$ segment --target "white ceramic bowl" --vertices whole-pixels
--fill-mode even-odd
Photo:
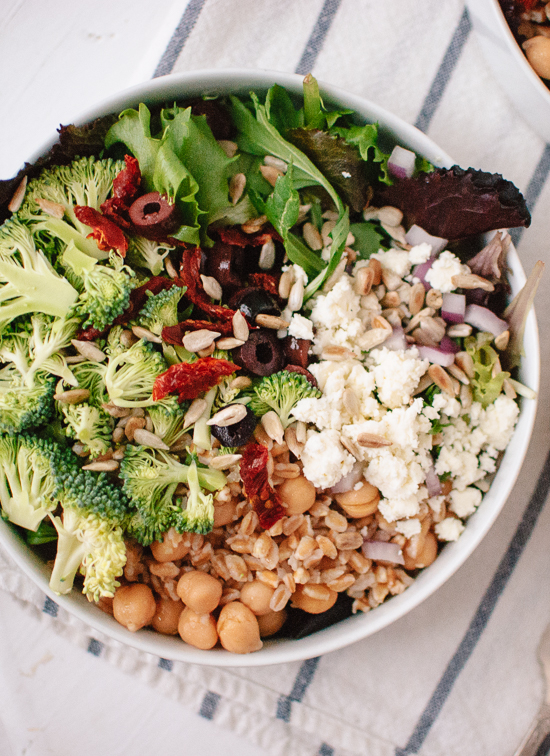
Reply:
[[[121,642],[163,658],[216,666],[258,666],[306,659],[341,648],[381,630],[414,608],[441,586],[463,563],[483,538],[504,505],[518,475],[527,449],[535,417],[536,401],[524,401],[517,427],[492,486],[477,511],[469,520],[465,530],[457,542],[449,543],[431,566],[425,569],[410,588],[368,613],[356,615],[301,640],[266,640],[261,651],[244,656],[231,654],[221,649],[203,651],[186,645],[177,637],[169,637],[147,630],[131,633],[109,616],[100,611],[76,590],[66,596],[57,596],[48,588],[49,570],[6,523],[0,520],[0,545],[10,554],[20,567],[44,592],[65,609],[99,631]],[[121,111],[142,101],[153,104],[209,93],[264,91],[275,82],[298,94],[302,92],[302,78],[298,75],[261,71],[204,71],[166,77],[147,82],[108,99],[74,120],[81,124],[106,113]],[[349,107],[367,121],[380,123],[386,136],[423,155],[438,166],[451,166],[453,161],[424,134],[378,106],[331,86],[321,86],[324,100]],[[539,342],[534,312],[529,315],[525,336],[526,356],[522,364],[521,380],[538,391],[539,373]],[[514,293],[524,284],[525,276],[515,251],[511,249],[508,259],[512,270],[510,282]],[[31,160],[46,151],[56,139],[52,138]]]
[[[532,68],[513,35],[497,0],[466,0],[466,4],[484,54],[497,80],[512,102],[519,113],[546,142],[550,142],[550,90]]]

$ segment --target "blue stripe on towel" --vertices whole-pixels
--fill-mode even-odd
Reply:
[[[103,651],[104,645],[103,643],[94,638],[90,638],[87,650],[87,652],[97,657],[99,657]]]
[[[221,699],[220,695],[209,690],[204,697],[199,712],[200,716],[208,720],[212,720],[216,713],[217,708]]]
[[[533,174],[525,192],[525,201],[530,211],[532,212],[547,180],[550,172],[550,144],[546,144]],[[510,231],[511,236],[514,244],[517,245],[525,229],[523,228],[515,228]]]
[[[425,132],[428,130],[429,126],[457,63],[471,30],[471,23],[466,8],[462,15],[431,86],[415,124],[416,127]]]
[[[158,663],[158,667],[161,669],[168,671],[172,671],[173,667],[173,661],[168,659],[160,658]]]
[[[451,659],[408,742],[404,747],[396,749],[395,756],[406,756],[417,753],[422,746],[445,703],[460,673],[470,658],[490,618],[495,607],[507,584],[532,533],[550,490],[550,452],[549,452],[534,491],[516,530],[485,594],[482,599],[472,620],[457,650]]]
[[[334,756],[334,750],[332,747],[325,743],[323,743],[319,749],[317,756]]]
[[[321,657],[316,657],[304,661],[301,666],[295,679],[293,687],[289,695],[280,697],[277,704],[276,718],[286,722],[290,721],[292,702],[301,702],[303,699],[308,688],[312,681],[319,663]]]
[[[47,614],[53,617],[57,617],[58,613],[59,607],[52,599],[47,596],[46,595],[42,611]]]
[[[206,1],[207,0],[190,0],[183,14],[181,19],[170,40],[167,47],[160,60],[152,77],[156,78],[171,73],[178,58],[189,36],[192,31]]]
[[[326,37],[342,0],[325,0],[322,9],[297,66],[294,72],[304,75],[311,71],[322,48]]]

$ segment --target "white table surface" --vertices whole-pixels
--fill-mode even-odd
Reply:
[[[240,737],[222,729],[92,655],[82,651],[39,624],[10,595],[0,592],[0,756],[108,756],[111,744],[127,754],[165,753],[186,756],[218,756],[222,747],[226,756],[260,756],[262,751]],[[102,97],[150,77],[186,4],[184,0],[108,0],[1,0],[0,5],[0,153],[0,178],[7,178],[16,173],[25,159],[42,145],[60,123],[71,123],[77,115]]]

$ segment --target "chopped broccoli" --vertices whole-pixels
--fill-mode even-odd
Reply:
[[[172,446],[184,433],[183,421],[185,413],[184,408],[178,401],[177,396],[168,396],[163,402],[152,406],[147,410],[153,424],[154,433],[158,436],[163,439],[168,446]]]
[[[0,431],[12,434],[39,427],[51,419],[54,411],[54,395],[56,387],[56,379],[52,376],[42,372],[35,374],[32,386],[26,386],[21,375],[12,364],[7,364],[0,372]]]
[[[57,496],[58,484],[52,470],[52,458],[55,453],[55,444],[31,435],[20,434],[16,436],[0,436],[0,501],[4,515],[13,523],[29,530],[36,531],[44,518],[58,506]]]
[[[167,365],[161,354],[155,350],[152,344],[144,340],[140,340],[123,352],[110,357],[104,373],[104,382],[111,401],[116,405],[122,407],[145,407],[156,403],[152,398],[153,385],[157,376],[167,370]]]
[[[200,487],[197,465],[194,460],[189,467],[188,471],[187,480],[189,491],[186,508],[184,512],[184,530],[197,533],[207,533],[212,530],[214,521],[214,512],[213,495],[204,493]]]
[[[83,277],[84,290],[74,307],[74,312],[84,319],[83,328],[91,327],[101,331],[111,325],[117,316],[121,315],[128,307],[130,302],[130,293],[135,284],[135,276],[127,274],[128,268],[118,270],[102,265],[95,265],[91,272]]]
[[[105,453],[111,447],[114,422],[112,417],[101,409],[88,403],[70,404],[62,403],[61,407],[65,424],[65,431],[68,437],[75,439],[87,447],[92,458]]]
[[[167,246],[156,241],[147,239],[143,237],[131,237],[129,241],[129,245],[126,257],[127,261],[133,267],[148,269],[154,277],[160,275],[163,270],[165,258],[173,247]]]
[[[297,402],[305,398],[317,398],[321,396],[321,392],[309,382],[304,375],[283,370],[263,378],[254,386],[251,400],[248,406],[258,416],[262,416],[272,409],[278,414],[284,428],[288,427],[292,421],[290,414]]]
[[[187,288],[176,286],[172,287],[157,294],[150,294],[145,305],[141,310],[137,321],[140,325],[148,329],[154,333],[160,336],[164,327],[176,325],[179,321],[178,310],[178,304]]]
[[[124,457],[121,463],[120,476],[123,480],[123,490],[138,510],[128,526],[129,533],[144,545],[148,545],[154,541],[162,539],[162,535],[172,526],[180,532],[197,527],[203,527],[194,518],[190,521],[178,500],[174,498],[175,491],[179,483],[187,483],[190,466],[183,464],[170,455],[162,451],[155,451],[138,446],[128,446]],[[198,471],[198,482],[209,490],[216,490],[223,487],[226,479],[222,472],[201,467]],[[207,532],[204,530],[196,530],[193,532]]]
[[[108,397],[103,380],[104,366],[99,363],[90,361],[87,361],[74,365],[73,372],[79,388],[87,389],[91,392],[87,403],[99,408],[108,401]]]
[[[76,158],[70,165],[55,166],[42,170],[40,176],[30,181],[27,188],[24,201],[16,216],[29,224],[32,230],[39,238],[44,231],[58,238],[67,246],[72,240],[77,248],[94,258],[99,260],[108,258],[108,253],[99,249],[95,241],[87,238],[91,228],[78,220],[74,212],[75,206],[89,206],[98,211],[111,192],[114,178],[125,166],[124,162],[107,159],[100,160],[93,157]],[[62,218],[52,216],[41,204],[42,199],[60,206],[65,210]]]
[[[38,312],[60,318],[64,317],[78,297],[78,293],[68,281],[57,274],[43,253],[37,249],[31,233],[24,225],[15,220],[9,220],[0,229],[0,332],[18,316],[33,312]]]

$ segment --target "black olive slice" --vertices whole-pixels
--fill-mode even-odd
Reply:
[[[157,192],[151,192],[140,197],[132,204],[129,210],[130,219],[139,235],[152,239],[162,239],[174,232],[181,224],[180,213],[175,203],[170,203],[166,197],[161,195]]]
[[[217,241],[213,248],[209,250],[205,256],[205,266],[206,274],[215,278],[220,284],[226,293],[231,292],[242,287],[244,258],[245,252],[243,248]]]
[[[220,441],[223,446],[234,447],[243,446],[249,441],[258,422],[258,418],[254,414],[250,408],[246,407],[246,416],[240,421],[228,426],[222,426],[214,425],[210,426],[212,435]]]
[[[233,360],[236,364],[259,376],[266,376],[282,370],[284,359],[281,344],[274,331],[266,329],[251,330],[249,336],[245,344],[233,350],[232,354]]]
[[[281,311],[273,297],[266,291],[259,287],[248,287],[237,292],[230,300],[229,305],[232,309],[240,309],[243,314],[253,324],[258,314],[265,314],[279,316]]]

